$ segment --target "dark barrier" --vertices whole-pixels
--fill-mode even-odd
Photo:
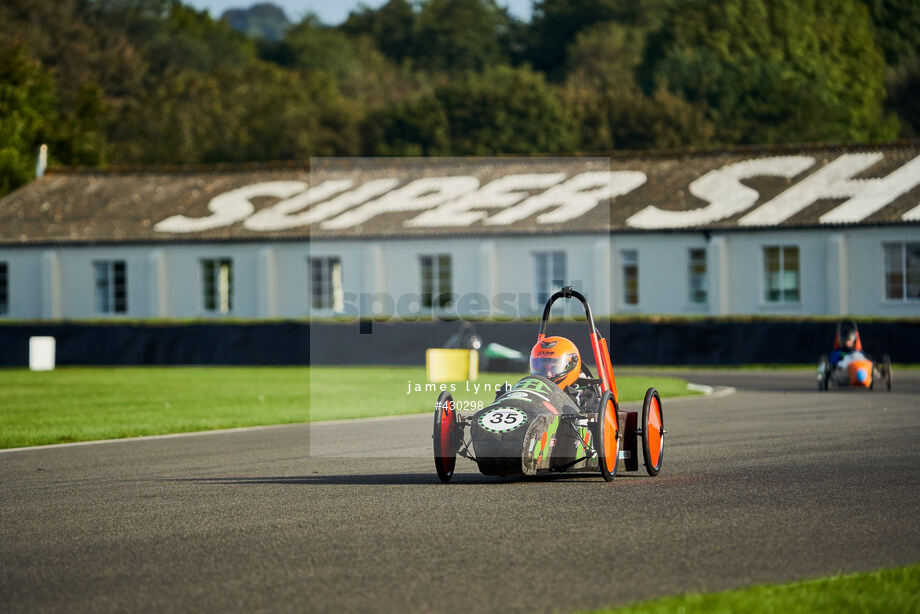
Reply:
[[[80,324],[76,323],[13,325],[0,326],[0,366],[27,366],[29,337],[47,335],[56,338],[56,360],[59,365],[284,365],[308,363],[309,327],[306,323],[286,322],[280,323],[143,325],[99,324]]]
[[[306,364],[329,365],[362,364],[423,365],[425,347],[439,347],[460,328],[458,323],[434,321],[350,324],[291,322],[257,323],[129,324],[66,323],[54,324],[9,324],[0,326],[0,366],[24,366],[28,364],[28,338],[44,334],[55,337],[59,365],[298,365]],[[608,337],[614,364],[705,365],[762,363],[771,364],[816,362],[818,355],[831,349],[836,324],[825,321],[740,321],[715,319],[695,321],[598,321],[598,325]],[[920,363],[920,320],[864,322],[859,326],[866,353],[879,357],[887,352],[895,362]],[[539,324],[535,322],[477,322],[476,329],[485,343],[495,342],[527,353],[534,342]],[[576,342],[584,356],[591,356],[584,322],[550,322],[548,333],[566,336]]]

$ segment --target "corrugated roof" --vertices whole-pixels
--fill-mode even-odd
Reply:
[[[569,158],[317,159],[313,162],[188,168],[82,169],[54,171],[0,200],[0,244],[208,241],[279,239],[545,234],[549,233],[816,227],[848,225],[913,224],[920,221],[920,144],[883,146],[774,148],[694,152],[649,152],[605,158]]]

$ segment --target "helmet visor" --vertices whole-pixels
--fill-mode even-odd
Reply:
[[[576,354],[564,354],[560,356],[537,357],[531,356],[530,362],[531,374],[543,376],[553,380],[557,380],[571,371],[575,366],[578,359]]]

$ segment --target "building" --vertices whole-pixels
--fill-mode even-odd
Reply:
[[[920,315],[920,145],[906,145],[640,154],[610,158],[386,159],[314,159],[313,164],[164,169],[68,170],[50,173],[0,200],[0,317],[8,319],[171,318],[294,318],[383,313],[427,318],[440,313],[502,317],[538,314],[547,294],[565,282],[587,293],[597,314]]]

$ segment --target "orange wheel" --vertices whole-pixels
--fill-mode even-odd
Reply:
[[[615,404],[612,394],[608,391],[603,394],[600,401],[595,439],[600,471],[605,481],[611,481],[615,477],[619,455],[619,437],[618,418]]]
[[[433,439],[433,450],[436,469],[438,476],[443,482],[447,482],[452,478],[456,462],[456,457],[459,440],[457,436],[457,416],[454,406],[452,396],[446,392],[442,392],[438,400],[434,414]]]
[[[656,389],[650,387],[646,393],[643,405],[642,420],[642,438],[644,459],[647,471],[650,476],[657,475],[661,467],[663,456],[663,435],[665,434],[660,396]]]

